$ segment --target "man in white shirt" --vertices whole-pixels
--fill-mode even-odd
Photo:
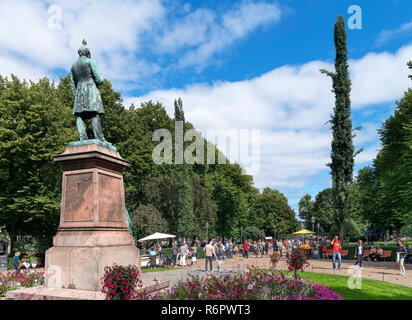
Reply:
[[[182,246],[180,248],[180,266],[186,266],[186,262],[187,248],[186,243],[187,242],[183,241]]]

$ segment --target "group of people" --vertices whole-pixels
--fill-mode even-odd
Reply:
[[[184,240],[180,243],[179,244],[176,240],[172,246],[172,261],[175,266],[177,264],[177,260],[180,260],[180,266],[184,267],[188,265],[187,264],[186,261],[189,256],[191,259],[191,266],[196,267],[197,257],[198,244],[194,243],[192,247],[189,246],[185,240]]]
[[[222,270],[222,266],[225,260],[234,259],[235,256],[241,253],[244,260],[248,259],[250,254],[254,254],[256,258],[261,257],[268,256],[270,248],[280,256],[288,258],[294,249],[299,248],[303,245],[308,245],[313,249],[313,253],[314,258],[321,254],[323,258],[327,258],[327,252],[328,248],[332,248],[332,267],[336,270],[336,263],[338,269],[341,269],[342,263],[342,255],[341,257],[342,244],[337,235],[330,242],[326,237],[316,238],[291,238],[283,240],[281,239],[271,241],[261,240],[256,241],[246,240],[241,244],[234,244],[234,240],[230,239],[223,241],[219,239],[212,239],[208,244],[204,243],[205,263],[205,271],[213,269],[213,261],[216,260],[218,271]],[[171,260],[175,266],[179,260],[180,267],[187,267],[187,259],[191,258],[190,266],[196,267],[198,248],[202,247],[202,243],[195,241],[192,242],[179,239],[179,241],[175,241],[172,246],[172,256]],[[399,275],[404,276],[405,272],[404,262],[407,255],[407,251],[403,241],[399,239],[397,253],[397,261],[400,267]],[[365,250],[363,241],[359,240],[355,248],[355,264],[361,268]],[[383,253],[383,249],[376,245],[372,245],[368,257],[368,261],[376,261]],[[163,247],[159,244],[156,249],[153,246],[148,254],[165,258]]]
[[[399,276],[405,276],[406,274],[404,263],[407,256],[407,250],[405,244],[403,240],[398,240],[397,255],[396,261],[399,265],[400,269]],[[359,267],[362,268],[362,263],[364,252],[364,246],[362,240],[358,240],[357,244],[355,248],[355,256],[356,260],[355,265],[359,264]],[[383,253],[383,249],[378,246],[372,245],[368,257],[369,262],[373,260],[376,261]]]
[[[249,252],[254,253],[256,258],[259,257],[263,257],[264,255],[268,256],[269,249],[271,246],[269,242],[259,239],[259,241],[257,241],[245,240],[242,247],[243,258],[248,260]]]
[[[38,259],[34,256],[31,257],[22,261],[20,259],[21,254],[20,252],[16,252],[13,259],[13,265],[16,271],[19,272],[20,272],[21,267],[23,267],[26,269],[32,268],[36,268],[38,265]]]

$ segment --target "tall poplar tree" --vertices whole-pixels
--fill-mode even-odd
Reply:
[[[344,19],[340,14],[335,22],[334,31],[334,39],[336,51],[335,66],[335,73],[323,69],[319,70],[332,78],[333,91],[335,95],[335,102],[334,113],[330,121],[332,125],[333,137],[331,147],[331,163],[327,165],[331,168],[334,215],[335,219],[339,226],[340,239],[343,239],[344,229],[344,222],[349,212],[349,186],[352,181],[355,152],[352,140],[351,104],[350,97],[351,83],[348,71],[347,54],[347,38]]]
[[[194,226],[193,199],[189,171],[189,166],[184,163],[184,158],[182,164],[177,163],[177,175],[178,193],[177,216],[177,226],[176,231],[178,236],[189,237],[193,236]],[[185,120],[182,101],[180,98],[174,101],[175,113],[176,131],[179,126],[179,121],[182,121],[183,135],[184,138],[184,132]],[[175,152],[177,158],[179,154],[183,156],[184,150],[184,140],[183,137],[181,141],[175,141]]]

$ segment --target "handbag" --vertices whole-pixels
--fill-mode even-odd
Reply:
[[[396,263],[399,263],[400,259],[400,254],[401,253],[397,252],[396,261]]]

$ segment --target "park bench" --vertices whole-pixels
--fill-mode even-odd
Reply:
[[[326,254],[326,256],[327,258],[332,257],[332,249],[327,249]]]
[[[389,251],[385,250],[384,249],[383,253],[379,258],[384,260],[384,262],[386,258],[390,258],[392,254],[392,251],[388,250]]]
[[[348,256],[348,254],[349,250],[341,250],[341,256],[342,258]]]
[[[141,255],[140,259],[140,263],[141,267],[147,267],[149,263],[149,255]]]
[[[342,258],[348,256],[348,254],[349,250],[341,250],[341,256]],[[326,256],[329,257],[327,258],[332,257],[332,249],[327,249],[326,254]]]
[[[148,255],[141,255],[140,261],[140,265],[142,268],[145,267],[149,268],[150,267],[155,267],[160,264],[160,260],[159,258],[153,259],[155,257],[151,257]]]
[[[371,250],[364,250],[363,257],[364,259],[368,259],[370,251]]]

